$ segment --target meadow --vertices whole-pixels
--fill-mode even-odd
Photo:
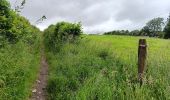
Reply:
[[[154,38],[142,37],[121,36],[107,35],[109,36],[101,35],[83,35],[82,39],[74,43],[67,43],[63,45],[60,51],[56,53],[46,50],[46,53],[49,65],[49,76],[47,90],[49,99],[52,100],[169,100],[170,98],[170,74],[169,76],[170,68],[170,45],[170,41],[168,40]],[[148,47],[147,66],[145,72],[144,82],[141,87],[137,79],[137,60],[138,42],[140,38],[145,38],[147,41]]]

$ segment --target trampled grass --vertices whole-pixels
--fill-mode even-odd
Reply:
[[[141,37],[119,36],[103,36],[91,35],[89,36],[85,36],[79,43],[69,44],[64,45],[58,53],[54,54],[51,52],[47,52],[47,55],[50,68],[50,72],[48,84],[48,91],[50,100],[57,100],[61,99],[68,100],[166,100],[170,99],[170,78],[169,74],[170,70],[170,41],[161,39],[153,38]],[[145,73],[144,83],[141,87],[137,81],[137,56],[138,42],[139,38],[147,38],[148,47],[147,66]]]

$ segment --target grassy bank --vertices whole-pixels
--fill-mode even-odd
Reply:
[[[23,42],[19,42],[15,44],[6,44],[5,47],[1,48],[0,51],[0,92],[0,100],[27,100],[31,94],[31,88],[34,83],[37,76],[39,66],[40,58],[40,41],[37,39],[36,43],[32,44],[31,45]]]
[[[137,82],[137,56],[138,40],[140,37],[113,36],[85,36],[80,43],[68,44],[64,45],[60,51],[55,54],[51,52],[47,52],[48,61],[50,66],[50,72],[48,86],[49,99],[52,100],[64,99],[67,100],[109,100],[117,99],[115,100],[141,100],[148,99],[146,100],[154,99],[161,100],[170,99],[169,91],[169,84],[170,84],[168,72],[170,71],[170,51],[169,53],[170,47],[169,45],[170,41],[152,38],[147,38],[148,47],[147,71],[142,88]]]

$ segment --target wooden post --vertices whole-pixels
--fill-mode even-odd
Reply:
[[[147,49],[147,46],[146,39],[140,39],[139,41],[138,54],[138,79],[140,83],[141,86],[143,82],[143,76],[145,75],[143,75],[146,64]]]

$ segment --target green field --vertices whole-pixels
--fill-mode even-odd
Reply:
[[[169,74],[170,70],[170,51],[170,41],[168,40],[153,38],[141,37],[119,36],[88,35],[84,35],[80,41],[76,43],[69,43],[64,45],[58,53],[46,52],[50,70],[47,90],[49,94],[49,99],[52,100],[99,100],[160,100],[166,100],[170,99],[170,78]],[[140,38],[146,38],[148,46],[147,67],[145,72],[144,83],[141,87],[137,80],[137,60],[138,42]]]

